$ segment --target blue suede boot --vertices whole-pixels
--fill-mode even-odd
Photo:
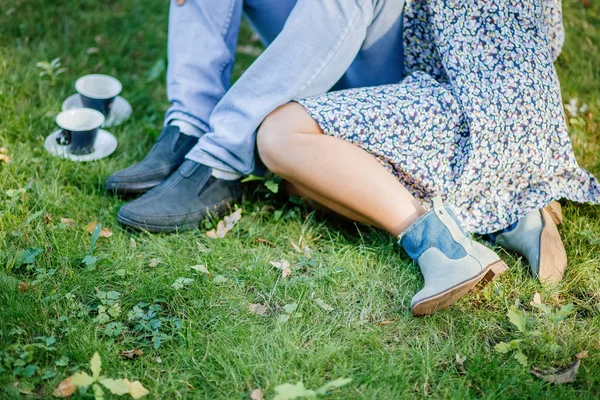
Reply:
[[[556,283],[562,280],[565,271],[567,267],[567,255],[555,222],[562,222],[562,213],[556,212],[561,209],[551,205],[546,208],[534,211],[519,220],[513,229],[495,235],[495,243],[526,258],[530,265],[532,275],[544,283]]]
[[[486,284],[502,273],[508,268],[495,252],[481,244],[472,240],[470,236],[463,231],[451,210],[443,205],[440,198],[436,197],[433,202],[434,208],[421,217],[399,236],[399,243],[411,258],[419,264],[425,283],[424,287],[413,297],[411,305],[414,316],[428,315],[451,306],[463,296],[479,284]]]

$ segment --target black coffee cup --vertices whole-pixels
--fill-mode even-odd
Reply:
[[[82,77],[77,80],[75,84],[75,90],[79,93],[83,106],[87,108],[91,108],[102,112],[106,117],[110,112],[114,101],[122,89],[122,85],[117,79],[107,75],[99,74],[90,74]]]
[[[80,108],[64,111],[58,114],[56,118],[57,125],[62,129],[56,137],[57,144],[69,146],[69,153],[76,155],[83,155],[93,153],[99,127],[103,124],[105,119],[103,114],[96,110],[88,108]]]

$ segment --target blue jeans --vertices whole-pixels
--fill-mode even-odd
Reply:
[[[294,99],[324,93],[331,89],[340,89],[396,83],[403,78],[402,17],[404,0],[188,0],[180,7],[172,0],[170,13],[168,51],[169,61],[167,84],[168,96],[172,106],[167,112],[166,123],[174,119],[186,121],[199,129],[199,141],[186,158],[225,171],[249,174],[255,169],[255,148],[256,130],[264,118],[276,108]],[[241,19],[244,13],[268,47],[234,85],[229,85]]]

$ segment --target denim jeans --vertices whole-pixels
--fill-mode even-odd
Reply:
[[[172,105],[165,118],[166,122],[176,119],[186,121],[199,129],[199,142],[185,158],[225,171],[249,174],[254,170],[256,161],[255,147],[256,131],[263,119],[276,108],[294,99],[323,93],[329,90],[397,83],[403,78],[402,17],[404,0],[187,0],[181,7],[171,0],[168,48],[169,63],[167,82],[168,97]],[[229,83],[234,61],[238,33],[243,13],[268,47],[232,87]]]

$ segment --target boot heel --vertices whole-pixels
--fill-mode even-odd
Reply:
[[[537,273],[538,279],[544,283],[556,283],[562,280],[568,263],[566,252],[557,227],[549,221],[553,219],[552,214],[543,209],[541,212],[543,224],[543,227],[540,238],[540,250],[539,263]],[[535,271],[531,271],[535,274]]]
[[[500,275],[507,271],[508,267],[503,261],[499,261],[489,266],[480,282],[475,286],[474,290],[478,290],[483,288],[486,285],[495,279]]]
[[[550,215],[553,221],[557,226],[562,224],[563,220],[563,216],[561,204],[556,201],[552,201],[549,205],[545,207],[545,209]]]

